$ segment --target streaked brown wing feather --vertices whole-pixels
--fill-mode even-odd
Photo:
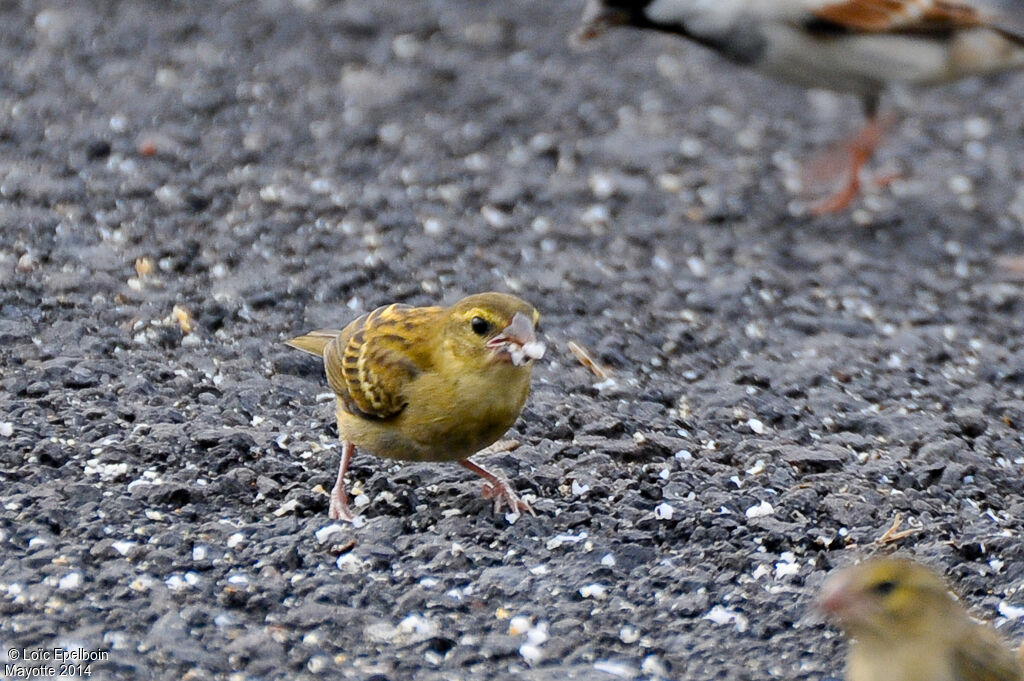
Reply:
[[[981,626],[972,626],[971,630],[959,642],[954,651],[954,662],[958,681],[1022,681],[1024,674],[1015,657],[1002,643],[994,632]]]
[[[414,308],[406,305],[394,304],[373,311],[354,320],[324,349],[324,361],[329,385],[338,396],[347,412],[370,418],[383,419],[399,414],[406,405],[405,389],[409,382],[430,368],[429,336],[433,331],[433,321],[442,308]]]
[[[959,0],[837,0],[825,4],[814,13],[817,19],[853,30],[867,32],[938,32],[954,29],[988,25],[989,19],[973,4]]]

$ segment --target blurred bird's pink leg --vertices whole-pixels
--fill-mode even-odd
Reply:
[[[890,117],[882,118],[873,117],[865,127],[839,150],[832,150],[822,157],[807,164],[802,172],[809,184],[825,182],[840,174],[846,174],[846,181],[835,193],[813,205],[810,210],[812,214],[821,215],[844,211],[861,192],[861,172],[865,164],[869,161],[880,142],[884,133],[892,122]],[[837,161],[835,155],[845,155],[845,161]],[[883,183],[890,182],[898,177],[894,175]]]
[[[495,500],[495,512],[500,512],[503,503],[508,505],[511,510],[516,513],[523,511],[536,515],[528,503],[520,499],[511,487],[508,482],[466,458],[458,462],[461,466],[484,478],[485,482],[482,489],[482,498]]]
[[[354,453],[354,444],[349,441],[344,441],[340,465],[337,480],[330,495],[329,517],[333,520],[353,521],[353,516],[348,507],[348,496],[344,484],[344,478]]]

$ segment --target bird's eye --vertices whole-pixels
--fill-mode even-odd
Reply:
[[[873,587],[873,591],[877,594],[883,596],[887,595],[893,592],[896,587],[896,583],[890,580],[886,580],[878,583]]]
[[[481,317],[476,316],[471,319],[471,327],[474,333],[480,336],[486,335],[492,328],[492,324]]]

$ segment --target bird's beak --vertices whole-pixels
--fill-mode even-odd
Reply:
[[[578,44],[588,41],[598,36],[608,29],[629,23],[630,17],[627,11],[617,8],[606,7],[601,0],[588,0],[579,27],[573,35],[573,41]]]
[[[826,580],[815,603],[816,610],[833,621],[844,621],[854,615],[857,609],[857,601],[851,593],[851,585],[846,575],[838,574]]]
[[[534,359],[540,359],[544,354],[546,349],[543,343],[537,340],[532,319],[524,314],[517,312],[510,323],[499,335],[487,342],[487,346],[496,350],[502,355],[506,355],[513,365],[522,366]]]

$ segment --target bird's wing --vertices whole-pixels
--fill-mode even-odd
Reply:
[[[416,308],[405,305],[393,304],[373,311],[356,319],[325,346],[323,357],[329,385],[338,396],[347,412],[373,419],[384,419],[400,413],[406,406],[406,388],[411,381],[430,368],[429,344],[434,320],[441,308]]]
[[[958,641],[953,653],[954,664],[958,681],[1022,681],[1024,674],[1015,657],[1001,642],[995,632],[981,626],[975,625]]]
[[[985,27],[998,31],[1015,40],[1024,40],[1020,17],[1014,22],[1011,9],[1015,0],[934,0],[805,0],[804,8],[810,11],[816,21],[844,30],[871,33],[938,33],[960,28]]]

